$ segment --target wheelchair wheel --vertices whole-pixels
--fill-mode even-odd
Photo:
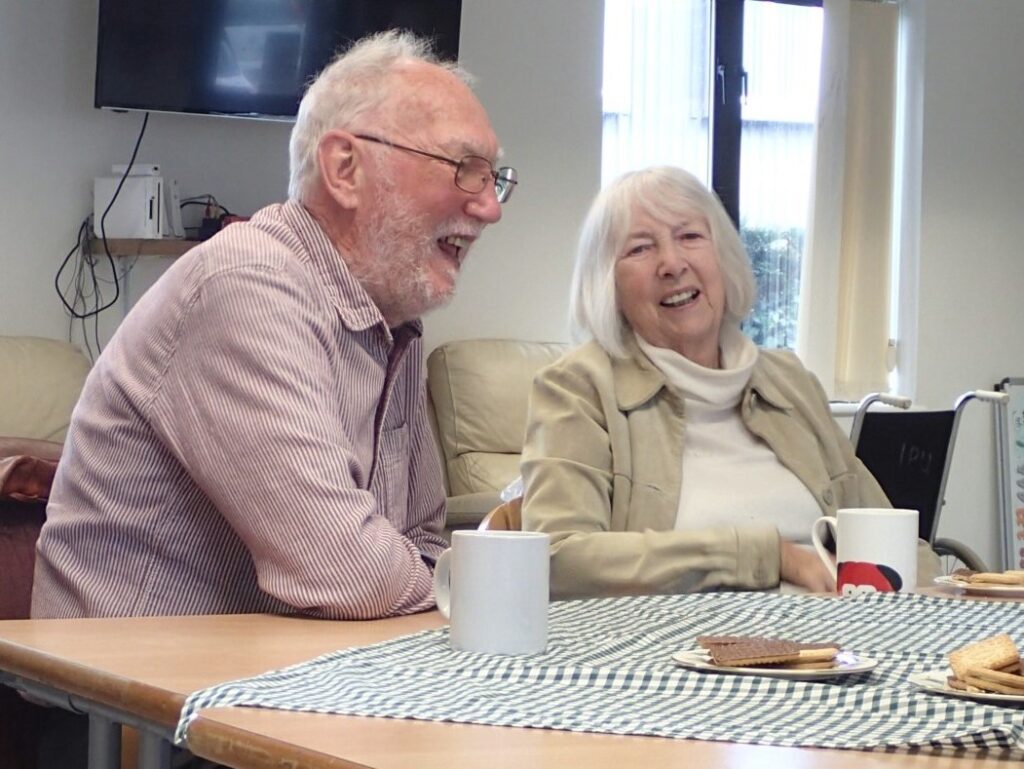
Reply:
[[[986,564],[970,547],[956,540],[940,538],[932,542],[932,548],[939,557],[941,573],[946,576],[959,568],[967,568],[977,571],[988,571]]]

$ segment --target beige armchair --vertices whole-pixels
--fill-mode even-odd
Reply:
[[[76,348],[64,342],[42,338],[0,336],[0,455],[0,619],[19,619],[29,617],[36,539],[45,518],[45,506],[72,412],[89,369],[89,361]],[[21,699],[13,690],[0,686],[0,767],[34,766],[43,710]]]
[[[72,410],[79,396],[90,366],[88,359],[75,347],[66,342],[35,337],[13,336],[0,336],[0,384],[0,436],[15,437],[62,442],[66,434]]]
[[[519,475],[519,464],[525,430],[528,400],[534,376],[540,369],[559,358],[568,348],[566,344],[481,339],[449,342],[437,348],[427,357],[428,390],[434,426],[444,469],[448,502],[447,529],[478,527],[483,517],[501,503],[499,492]]]

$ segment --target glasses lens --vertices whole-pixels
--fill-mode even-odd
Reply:
[[[517,184],[517,173],[515,169],[508,167],[501,167],[497,172],[495,179],[495,189],[498,202],[503,204],[510,198]]]
[[[464,191],[474,194],[483,191],[492,177],[492,168],[490,162],[483,157],[475,156],[466,156],[460,162],[457,168],[455,181],[457,186]]]

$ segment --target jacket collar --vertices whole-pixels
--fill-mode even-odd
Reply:
[[[618,406],[623,411],[632,411],[650,400],[667,385],[666,377],[650,360],[642,351],[636,342],[634,335],[630,333],[626,339],[627,358],[611,358],[614,385]]]
[[[761,399],[776,408],[785,411],[791,411],[795,406],[790,399],[786,397],[776,384],[771,379],[766,370],[766,356],[760,355],[754,367],[744,400],[749,400],[751,392]]]

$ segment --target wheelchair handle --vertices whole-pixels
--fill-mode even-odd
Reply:
[[[971,399],[976,399],[986,401],[993,403],[1006,403],[1009,399],[1009,393],[984,390],[975,390],[964,393],[957,401],[954,407],[956,409]]]

